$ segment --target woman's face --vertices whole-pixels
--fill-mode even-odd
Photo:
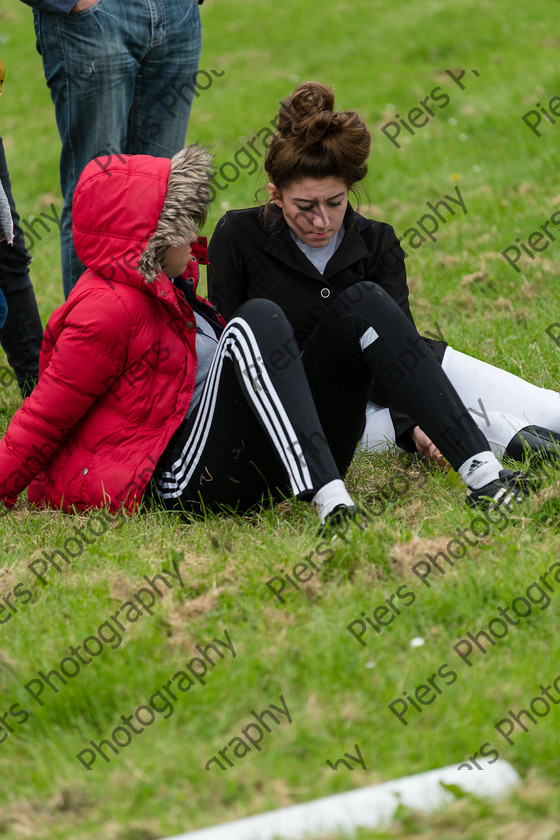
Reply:
[[[191,256],[191,249],[192,241],[182,246],[170,246],[167,250],[161,264],[163,272],[170,278],[178,277],[183,274],[186,269]]]
[[[281,209],[286,223],[302,242],[315,247],[323,246],[331,240],[342,224],[348,201],[348,189],[344,181],[337,177],[328,177],[323,179],[306,178],[291,183],[279,192],[273,183],[268,184],[269,192],[272,199]]]

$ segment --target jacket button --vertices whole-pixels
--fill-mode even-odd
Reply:
[[[187,325],[186,323],[187,328],[191,329],[194,328],[194,324],[193,321],[187,321]]]
[[[329,297],[331,293],[329,289],[325,287],[321,291],[321,297],[325,299]]]
[[[88,472],[88,468],[86,467],[85,466],[82,470],[82,475],[84,475],[85,476]]]
[[[165,291],[161,291],[161,295],[164,297],[166,297],[166,293]]]

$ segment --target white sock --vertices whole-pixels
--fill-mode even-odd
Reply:
[[[338,505],[342,504],[350,507],[354,504],[352,499],[347,491],[343,481],[340,479],[336,479],[326,484],[318,490],[311,502],[315,507],[322,523],[331,511]]]
[[[503,467],[491,451],[487,450],[479,453],[466,460],[458,469],[458,473],[469,488],[474,490],[482,487],[490,482],[499,478],[499,474]]]

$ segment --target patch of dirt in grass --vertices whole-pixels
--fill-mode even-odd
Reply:
[[[479,270],[462,276],[459,284],[459,288],[465,289],[472,291],[471,287],[479,285],[489,285],[485,282],[488,280],[488,274],[485,270],[481,269]]]
[[[184,643],[184,630],[186,623],[203,615],[215,609],[218,603],[220,594],[222,589],[216,588],[191,600],[185,601],[168,601],[165,608],[166,616],[173,630],[172,636],[170,640],[171,644],[178,644],[182,647]]]
[[[391,559],[396,572],[402,576],[410,572],[411,566],[420,559],[425,559],[425,552],[433,554],[446,549],[448,541],[445,537],[427,541],[415,536],[409,542],[396,544],[393,549],[391,555]]]
[[[21,579],[21,572],[17,565],[12,567],[6,566],[0,568],[0,590],[5,596],[10,591],[12,591],[14,587]]]
[[[31,838],[35,840],[53,837],[56,829],[60,827],[61,819],[69,818],[74,819],[83,814],[84,809],[90,807],[90,802],[84,791],[78,788],[63,787],[54,794],[47,803],[42,803],[36,799],[30,800],[22,799],[15,801],[4,807],[4,813],[0,822],[0,836],[4,834],[12,840],[19,838]],[[68,825],[69,837],[72,829]]]
[[[123,577],[117,572],[110,583],[110,594],[113,599],[118,602],[124,602],[131,599],[137,588],[130,579]]]

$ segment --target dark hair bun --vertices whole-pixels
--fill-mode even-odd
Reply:
[[[289,98],[284,101],[280,107],[278,129],[279,133],[287,137],[297,138],[307,143],[313,143],[320,142],[332,129],[334,101],[334,95],[331,89],[319,82],[306,82],[299,86]]]
[[[355,111],[334,111],[334,94],[331,88],[319,82],[309,81],[301,84],[280,105],[277,131],[270,141],[265,162],[265,169],[278,189],[290,182],[306,177],[321,178],[332,176],[341,177],[349,187],[366,176],[371,137],[366,125]]]

